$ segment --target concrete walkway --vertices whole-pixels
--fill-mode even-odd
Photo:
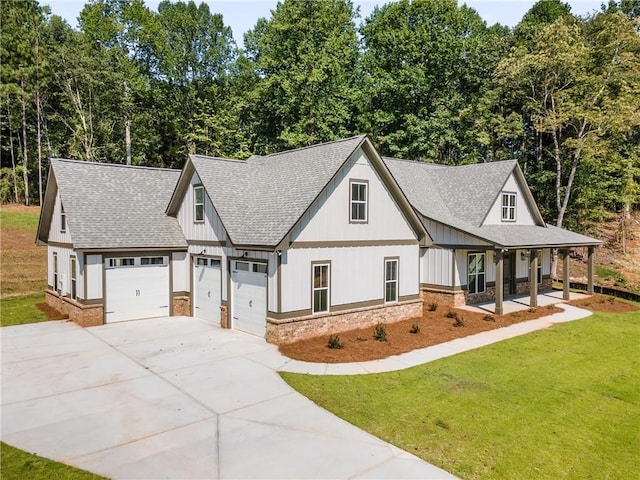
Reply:
[[[21,449],[115,479],[269,479],[303,479],[390,478],[451,479],[455,477],[363,431],[320,408],[288,386],[276,372],[289,362],[275,347],[255,337],[220,328],[202,320],[186,317],[174,317],[118,323],[85,329],[69,322],[49,322],[2,328],[1,440]]]
[[[590,311],[565,304],[558,304],[564,311],[552,315],[473,335],[440,344],[379,360],[341,364],[319,363],[312,363],[295,360],[290,360],[280,368],[280,371],[321,375],[348,375],[377,373],[400,370],[419,365],[498,342],[504,340],[549,327],[555,324],[581,319],[591,315]]]

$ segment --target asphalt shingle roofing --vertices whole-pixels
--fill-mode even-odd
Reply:
[[[165,210],[180,174],[178,170],[172,170],[56,159],[51,162],[60,197],[65,210],[68,227],[75,249],[154,248],[186,247],[187,243],[176,218],[167,216]]]
[[[489,210],[497,198],[503,186],[518,164],[515,160],[459,166],[445,166],[384,157],[384,161],[413,207],[424,217],[465,232],[501,247],[567,246],[572,245],[596,245],[602,242],[592,238],[549,225],[482,225]]]
[[[264,156],[255,156],[243,161],[238,161],[193,155],[190,158],[223,223],[232,242],[236,245],[276,246],[286,235],[344,163],[367,137],[357,136],[341,140]]]

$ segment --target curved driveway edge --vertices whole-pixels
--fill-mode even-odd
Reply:
[[[70,322],[49,322],[0,328],[2,351],[2,407],[1,440],[27,451],[115,479],[324,478],[390,478],[451,479],[455,477],[339,419],[291,389],[276,372],[290,364],[273,345],[239,332],[224,330],[203,320],[187,317],[172,317],[119,323],[84,329]]]
[[[379,373],[400,370],[423,364],[470,350],[552,326],[556,324],[580,319],[590,316],[593,312],[566,304],[556,304],[565,311],[551,315],[472,335],[436,345],[379,360],[339,364],[305,362],[291,359],[278,370],[287,372],[320,375],[349,375]]]

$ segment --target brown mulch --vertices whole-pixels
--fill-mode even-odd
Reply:
[[[597,294],[596,295],[586,298],[571,301],[566,303],[574,306],[588,309],[588,310],[601,312],[622,313],[630,312],[640,310],[636,305],[620,300],[614,297]]]
[[[49,320],[61,320],[68,319],[68,315],[62,313],[57,310],[49,305],[45,302],[34,305],[45,314]]]
[[[373,340],[374,327],[349,331],[338,334],[340,341],[343,345],[343,349],[331,349],[327,346],[329,334],[280,346],[280,352],[291,358],[310,362],[325,363],[344,363],[376,360],[449,341],[482,332],[545,316],[562,311],[559,307],[549,305],[530,311],[525,310],[501,316],[497,316],[444,307],[440,307],[434,312],[430,312],[425,308],[422,319],[414,319],[385,325],[387,337],[387,342]],[[595,296],[566,303],[594,311],[621,313],[640,310],[637,306],[612,297],[600,295]],[[449,311],[457,313],[465,325],[454,327],[455,318],[446,317]],[[414,324],[419,325],[419,333],[409,333]]]
[[[374,327],[348,331],[338,334],[340,342],[344,345],[342,349],[331,349],[327,346],[329,334],[280,346],[279,351],[290,358],[311,362],[324,363],[343,363],[376,360],[445,342],[485,331],[503,327],[563,311],[555,306],[540,307],[531,311],[526,310],[501,316],[497,316],[458,309],[451,309],[441,306],[434,312],[425,311],[422,318],[408,320],[385,325],[387,341],[378,341],[373,338]],[[456,313],[465,326],[454,326],[455,319],[446,316],[449,311]],[[419,328],[419,333],[409,333],[415,323]]]

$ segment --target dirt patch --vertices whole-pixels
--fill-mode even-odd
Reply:
[[[591,297],[571,301],[566,303],[574,306],[588,309],[588,310],[601,312],[624,313],[640,310],[640,308],[630,303],[609,296],[597,294]]]
[[[545,316],[562,311],[559,307],[552,306],[544,306],[531,311],[526,310],[501,316],[472,312],[465,310],[440,307],[434,312],[425,311],[422,318],[412,319],[385,325],[387,341],[378,341],[373,338],[374,327],[343,332],[338,335],[343,348],[339,349],[332,349],[327,346],[329,336],[325,335],[280,346],[280,351],[290,358],[311,362],[324,363],[344,363],[376,360],[449,341],[482,332]],[[419,329],[419,333],[410,333],[414,325]],[[457,317],[459,326],[453,326],[457,322],[454,313]]]
[[[68,315],[63,314],[49,305],[45,302],[34,305],[46,315],[49,320],[61,320],[68,319]]]

